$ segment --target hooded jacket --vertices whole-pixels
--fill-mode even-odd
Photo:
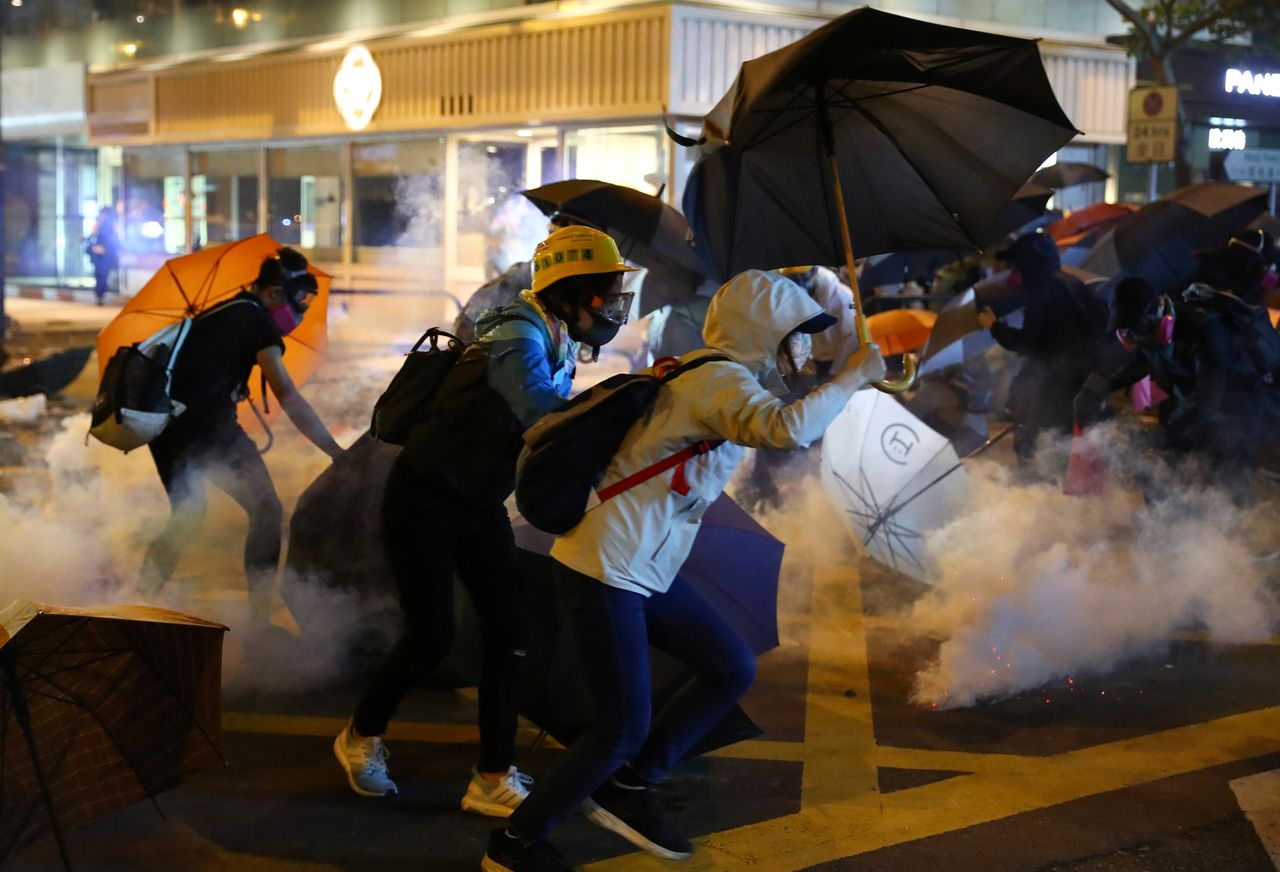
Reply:
[[[655,477],[589,510],[576,528],[556,540],[550,555],[563,565],[615,587],[645,595],[666,592],[691,549],[706,508],[719,496],[743,455],[743,447],[793,449],[818,439],[863,382],[855,372],[842,372],[804,398],[785,405],[765,385],[781,381],[775,365],[778,347],[788,333],[824,311],[797,284],[776,274],[748,270],[722,286],[710,304],[703,335],[708,347],[685,356],[685,362],[710,354],[724,354],[729,360],[707,362],[664,384],[649,415],[630,429],[601,481],[604,487],[700,441],[724,439],[726,443],[684,464],[684,477],[690,489],[683,495],[671,488],[676,470]]]

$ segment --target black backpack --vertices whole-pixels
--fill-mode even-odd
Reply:
[[[400,446],[405,445],[415,424],[425,421],[430,415],[432,404],[442,385],[469,347],[456,336],[437,327],[433,327],[425,332],[407,354],[404,363],[376,402],[373,410],[369,433],[381,441]],[[501,315],[494,325],[513,320],[530,320],[520,315]],[[438,344],[442,336],[447,343],[443,348]],[[425,341],[430,343],[426,350],[420,350]]]
[[[556,535],[569,532],[582,520],[594,491],[629,430],[647,415],[656,398],[661,385],[705,363],[730,359],[715,353],[679,365],[662,375],[626,374],[610,377],[573,398],[565,406],[546,415],[524,433],[524,446],[517,463],[515,489],[517,507],[526,520],[536,528]],[[595,493],[600,503],[722,444],[723,440],[698,442]]]
[[[1187,288],[1182,297],[1186,302],[1204,311],[1221,316],[1248,354],[1262,380],[1268,384],[1274,383],[1276,375],[1280,370],[1280,334],[1272,324],[1266,307],[1251,305],[1233,295],[1217,291],[1205,285],[1197,283]]]

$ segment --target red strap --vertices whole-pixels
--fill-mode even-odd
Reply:
[[[689,486],[684,473],[684,466],[687,461],[699,455],[707,453],[722,444],[724,440],[705,440],[687,447],[596,492],[600,502],[604,502],[674,467],[678,467],[672,482],[672,489],[683,496],[688,494]]]

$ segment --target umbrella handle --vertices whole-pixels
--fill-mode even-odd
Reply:
[[[872,344],[872,338],[863,309],[857,274],[854,263],[851,239],[837,163],[832,138],[828,136],[828,153],[842,238],[855,311],[855,324],[861,346]],[[903,354],[903,375],[896,379],[884,379],[873,384],[876,389],[889,394],[898,394],[906,391],[914,384],[919,359],[915,353]]]

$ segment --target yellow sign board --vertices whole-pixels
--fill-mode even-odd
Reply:
[[[1166,162],[1174,159],[1178,131],[1176,86],[1138,87],[1130,91],[1128,108],[1127,143],[1127,160],[1132,163],[1153,162]]]

